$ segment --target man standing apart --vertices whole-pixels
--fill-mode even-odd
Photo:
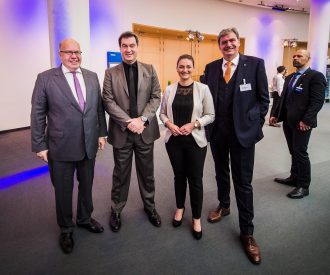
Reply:
[[[72,236],[74,225],[72,221],[72,197],[74,182],[74,174],[76,170],[78,182],[77,226],[85,228],[94,233],[101,233],[104,229],[98,222],[90,217],[93,210],[92,193],[92,187],[94,175],[95,158],[98,149],[103,149],[105,145],[106,127],[105,115],[102,103],[100,87],[97,75],[93,72],[80,67],[82,58],[79,44],[74,39],[65,39],[60,44],[60,49],[59,53],[62,63],[60,67],[51,69],[38,75],[35,85],[32,98],[31,125],[32,151],[36,152],[38,157],[48,163],[51,180],[55,189],[57,222],[61,229],[59,242],[62,249],[65,253],[71,253],[74,245]]]
[[[206,65],[205,72],[205,82],[209,86],[214,100],[216,117],[214,122],[208,126],[208,135],[215,164],[216,179],[217,183],[219,204],[216,210],[209,213],[208,221],[212,223],[218,222],[225,216],[230,215],[230,162],[239,215],[240,237],[243,247],[249,258],[254,264],[259,264],[261,260],[260,251],[253,237],[254,226],[252,221],[254,216],[253,201],[253,191],[252,184],[255,149],[255,143],[263,138],[262,128],[268,109],[269,101],[268,84],[263,60],[258,58],[239,54],[240,40],[236,28],[229,28],[221,31],[218,37],[219,49],[224,57]]]
[[[272,107],[270,113],[270,117],[272,117],[276,108],[279,103],[281,94],[283,89],[284,82],[286,71],[286,70],[285,66],[278,66],[277,69],[277,74],[273,77],[272,82],[272,94],[273,102]],[[270,123],[269,121],[269,126],[278,127],[280,127],[280,124],[274,123]]]
[[[120,214],[124,207],[127,201],[128,194],[131,177],[132,157],[134,151],[138,182],[141,196],[144,204],[144,209],[148,216],[151,223],[157,227],[161,226],[161,219],[155,208],[154,195],[155,191],[154,178],[154,166],[153,157],[154,141],[160,137],[159,129],[157,119],[155,115],[160,103],[161,92],[159,82],[154,67],[137,61],[138,47],[138,38],[133,32],[125,32],[120,35],[118,40],[122,58],[122,63],[112,68],[106,69],[103,90],[103,99],[105,108],[109,116],[109,132],[108,141],[113,147],[113,155],[115,164],[113,174],[111,197],[111,206],[110,227],[113,232],[118,232],[121,227],[121,219]]]
[[[283,129],[291,157],[291,165],[290,176],[284,179],[276,177],[273,181],[295,187],[287,196],[293,199],[299,199],[309,195],[309,188],[311,180],[311,166],[307,150],[312,128],[317,127],[317,114],[324,104],[326,85],[326,80],[323,74],[309,68],[310,54],[307,50],[297,50],[293,56],[293,65],[296,69],[296,72],[288,76],[285,81],[280,103],[270,120],[271,123],[275,123],[278,121],[283,121]]]

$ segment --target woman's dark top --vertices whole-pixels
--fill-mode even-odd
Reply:
[[[178,83],[178,85],[175,97],[172,104],[172,108],[174,124],[178,126],[179,127],[183,126],[183,125],[191,122],[191,118],[193,110],[193,82],[191,85],[187,86],[183,86]]]

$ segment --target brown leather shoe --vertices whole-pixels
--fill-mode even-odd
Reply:
[[[260,264],[261,260],[260,250],[255,240],[252,235],[241,235],[240,238],[244,249],[250,261],[255,264]]]
[[[215,223],[221,220],[222,218],[222,217],[226,216],[230,214],[230,208],[221,208],[220,206],[214,211],[210,211],[208,217],[208,222],[213,223]]]

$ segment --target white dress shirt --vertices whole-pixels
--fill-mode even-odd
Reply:
[[[278,73],[277,75],[273,77],[272,86],[272,92],[278,92],[279,97],[280,96],[282,92],[283,88],[284,82],[285,81],[282,73]]]
[[[230,62],[232,62],[231,69],[231,73],[230,77],[232,77],[238,65],[239,61],[239,54]],[[224,59],[223,60],[222,67],[223,75],[224,77],[227,66],[227,63],[228,61]]]
[[[79,104],[78,98],[75,87],[73,75],[68,68],[67,68],[62,64],[61,68],[62,68],[63,73],[71,89],[73,95]],[[82,93],[85,101],[86,103],[86,87],[82,73],[80,68],[79,67],[76,71],[76,75],[79,81],[79,83],[81,87]]]

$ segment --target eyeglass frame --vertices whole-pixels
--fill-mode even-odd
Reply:
[[[70,56],[72,56],[74,54],[78,56],[79,54],[79,56],[83,53],[80,51],[66,51],[60,50],[60,53],[64,53]]]

